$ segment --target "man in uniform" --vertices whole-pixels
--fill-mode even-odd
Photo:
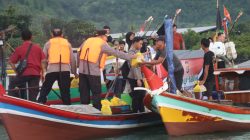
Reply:
[[[101,74],[100,70],[102,71],[105,65],[105,62],[107,55],[113,55],[120,58],[124,59],[129,60],[133,58],[136,58],[136,55],[133,55],[127,54],[118,50],[116,50],[110,47],[107,43],[108,36],[106,31],[104,30],[100,30],[98,31],[97,32],[96,37],[92,37],[88,39],[84,42],[80,48],[79,56],[80,61],[79,68],[79,81],[80,99],[82,104],[90,104],[90,91],[92,92],[93,100],[93,106],[98,109],[101,109],[101,89]]]
[[[54,83],[57,79],[59,87],[63,104],[68,105],[72,104],[71,103],[70,96],[70,72],[72,71],[73,75],[74,73],[77,78],[78,76],[76,73],[76,62],[73,53],[71,45],[68,41],[67,39],[63,38],[62,30],[58,28],[54,28],[52,32],[52,38],[45,44],[44,48],[44,52],[47,59],[48,64],[47,69],[47,73],[45,77],[45,80],[42,86],[38,100],[38,102],[42,103],[46,103],[47,97],[47,96],[51,90]]]

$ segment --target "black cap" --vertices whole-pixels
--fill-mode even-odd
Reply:
[[[100,36],[104,35],[108,36],[107,33],[107,31],[105,30],[97,30],[96,32],[96,36]]]

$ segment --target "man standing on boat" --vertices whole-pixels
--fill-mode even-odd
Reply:
[[[213,67],[214,61],[214,53],[211,51],[209,49],[210,42],[209,39],[203,38],[201,41],[201,47],[203,50],[205,54],[204,54],[203,71],[202,75],[201,75],[199,84],[205,86],[207,90],[204,95],[208,97],[208,100],[212,100],[212,92],[214,85],[214,73],[213,75],[214,69],[214,65]]]
[[[8,94],[12,96],[18,97],[25,98],[24,95],[18,95],[18,93],[14,89],[17,87],[21,88],[25,88],[27,82],[28,84],[28,91],[27,98],[31,101],[35,101],[39,91],[39,84],[40,78],[41,73],[44,73],[42,66],[42,61],[45,61],[45,56],[40,46],[37,44],[32,43],[31,38],[32,40],[32,34],[29,30],[26,30],[22,31],[21,36],[23,40],[23,44],[15,49],[15,51],[11,56],[9,60],[9,63],[15,72],[17,76],[11,81],[10,81]],[[20,61],[25,59],[26,56],[27,61],[27,65],[23,72],[21,73],[17,73],[15,64]],[[23,93],[22,90],[21,93]]]
[[[47,97],[47,96],[51,90],[54,83],[57,79],[60,90],[61,97],[64,105],[71,105],[70,94],[70,73],[72,70],[72,72],[77,78],[78,76],[76,73],[76,62],[73,53],[71,45],[68,41],[67,39],[63,38],[63,34],[61,29],[57,28],[56,28],[52,30],[52,37],[45,45],[43,50],[47,59],[48,66],[47,67],[47,71],[44,82],[41,89],[39,99],[38,97],[38,102],[42,103],[46,103]]]
[[[155,65],[162,63],[165,69],[168,70],[168,66],[166,56],[166,52],[165,39],[162,35],[161,37],[157,38],[154,47],[155,51],[157,51],[156,55],[154,59],[155,60],[153,60],[149,62],[143,62],[144,64]],[[176,86],[179,91],[183,90],[182,89],[183,77],[184,73],[184,69],[181,63],[181,62],[175,54],[173,54],[174,71],[174,75],[176,83]]]
[[[130,62],[130,70],[128,76],[128,81],[130,85],[132,91],[128,94],[131,96],[132,100],[132,109],[134,113],[140,112],[144,112],[145,110],[143,102],[143,100],[145,96],[146,92],[143,90],[134,90],[135,87],[145,87],[143,81],[143,75],[141,71],[140,67],[132,67]],[[142,49],[143,42],[143,38],[139,37],[135,37],[132,42],[131,48],[130,49],[128,53],[134,55],[140,52],[141,47]]]
[[[101,85],[101,74],[100,69],[104,68],[107,55],[113,55],[120,58],[128,60],[130,60],[137,57],[138,56],[134,55],[127,54],[118,50],[116,50],[109,46],[107,43],[108,36],[106,30],[98,30],[96,36],[97,37],[92,37],[86,40],[80,47],[79,57],[80,61],[79,68],[79,81],[80,99],[82,104],[90,104],[90,91],[91,91],[93,99],[93,106],[98,109],[101,109]]]
[[[185,50],[186,49],[185,46],[185,42],[182,36],[182,34],[177,32],[177,26],[175,23],[173,26],[173,49],[176,50]]]

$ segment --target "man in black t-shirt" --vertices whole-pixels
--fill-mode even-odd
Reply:
[[[163,67],[168,71],[168,66],[166,56],[165,38],[163,37],[159,37],[158,39],[157,37],[154,48],[157,52],[157,53],[154,59],[150,62],[144,62],[144,64],[154,65],[162,63]],[[184,69],[181,63],[181,62],[175,54],[173,54],[174,73],[174,75],[176,83],[176,87],[180,92],[182,89],[183,77],[184,73]]]
[[[209,100],[212,100],[212,92],[214,84],[214,73],[213,75],[214,69],[213,65],[214,59],[214,53],[209,50],[210,41],[208,39],[204,38],[201,41],[201,47],[203,50],[205,54],[204,54],[203,71],[202,75],[201,75],[199,84],[205,86],[207,90],[204,95],[205,96],[207,96]]]

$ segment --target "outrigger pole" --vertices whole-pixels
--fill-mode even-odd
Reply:
[[[230,34],[232,31],[236,23],[238,22],[239,18],[243,15],[243,11],[240,11],[232,26],[230,29],[228,34]]]

